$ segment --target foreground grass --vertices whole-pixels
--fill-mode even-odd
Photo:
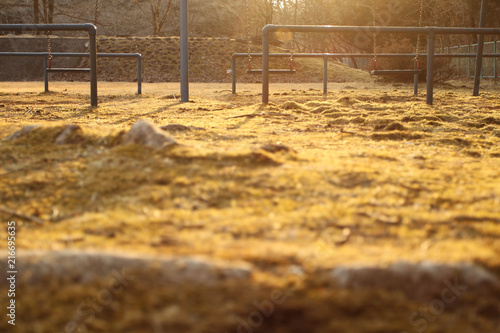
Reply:
[[[252,263],[256,273],[247,285],[223,285],[227,297],[214,297],[215,290],[196,290],[200,298],[187,298],[179,306],[193,309],[200,300],[200,317],[221,316],[218,326],[205,320],[196,325],[182,316],[166,319],[157,312],[162,305],[183,297],[167,287],[160,288],[158,297],[171,299],[151,302],[144,296],[140,300],[155,314],[149,319],[136,313],[142,324],[123,323],[121,312],[103,314],[103,318],[113,317],[118,326],[92,321],[95,331],[137,331],[145,325],[188,331],[210,331],[209,327],[231,330],[239,322],[228,314],[246,312],[254,299],[266,299],[273,288],[286,286],[285,272],[293,267],[309,274],[344,265],[387,265],[402,260],[410,262],[477,263],[500,276],[500,100],[494,88],[475,98],[466,89],[449,86],[437,91],[435,106],[425,106],[425,96],[411,97],[408,87],[363,88],[351,83],[323,98],[318,90],[285,89],[274,93],[270,106],[260,106],[258,92],[246,90],[234,97],[224,90],[205,88],[203,95],[194,97],[192,103],[180,104],[171,94],[153,93],[141,96],[110,93],[102,95],[99,108],[88,108],[88,97],[73,92],[0,94],[0,139],[29,124],[41,125],[29,134],[0,144],[0,196],[2,207],[29,218],[24,220],[4,212],[1,220],[19,219],[17,246],[24,250],[85,250],[140,253],[146,255],[186,255]],[[399,295],[376,290],[352,291],[349,297],[326,292],[320,281],[305,279],[305,285],[283,309],[284,313],[262,326],[262,331],[292,331],[280,318],[304,316],[298,330],[357,331],[397,331],[408,325],[408,315],[418,304]],[[181,144],[159,150],[120,144],[121,135],[139,119],[148,119],[159,125],[182,124],[169,132]],[[65,301],[72,304],[99,289],[99,283],[87,286],[69,284],[56,287],[75,297]],[[43,313],[33,310],[34,319],[48,332],[53,324],[61,325],[69,313],[53,313],[42,321]],[[81,125],[73,143],[58,145],[53,142],[67,123]],[[346,314],[342,323],[314,310],[326,306]],[[442,328],[468,311],[464,308],[441,317]],[[210,309],[210,301],[220,305],[239,296],[242,300],[229,309]],[[489,313],[476,320],[483,329],[489,328]],[[134,288],[129,295],[145,295],[150,291]],[[378,297],[385,306],[377,310],[371,298]],[[364,319],[352,330],[353,319],[361,315]],[[481,307],[472,299],[464,302],[472,307]],[[35,285],[25,287],[39,293]]]

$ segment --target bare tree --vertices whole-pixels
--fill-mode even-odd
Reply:
[[[143,9],[139,1],[140,0],[132,0],[138,7],[152,25],[153,29],[153,36],[159,36],[163,27],[167,21],[167,17],[169,13],[171,8],[172,0],[166,0],[166,6],[163,0],[149,0],[150,9],[151,13],[149,14]]]
[[[39,23],[39,0],[33,0],[33,13],[34,23],[37,24]]]

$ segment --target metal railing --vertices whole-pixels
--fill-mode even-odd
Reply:
[[[433,105],[433,81],[434,69],[435,47],[435,36],[439,34],[470,34],[483,36],[486,34],[500,34],[500,28],[461,28],[439,27],[394,27],[372,26],[321,26],[299,25],[267,25],[262,29],[263,42],[262,40],[263,58],[262,87],[262,104],[268,104],[269,100],[269,70],[270,48],[269,44],[270,34],[279,30],[294,33],[335,33],[348,32],[361,33],[371,35],[374,33],[394,33],[417,34],[427,35],[427,104]],[[474,95],[477,95],[479,86],[479,76],[476,74],[474,85]],[[478,51],[476,63],[481,65],[482,53]]]
[[[48,66],[48,52],[0,52],[0,56],[11,56],[44,57],[44,74],[45,92],[49,92],[49,72],[53,71],[64,72],[88,72],[89,70],[85,68],[67,68],[50,69]],[[140,94],[142,93],[142,55],[139,53],[97,53],[97,58],[104,57],[129,58],[137,58],[137,93]],[[52,52],[49,54],[53,57],[89,57],[89,53],[62,53]]]
[[[89,52],[88,54],[90,58],[90,92],[91,106],[98,106],[97,91],[97,47],[96,38],[97,30],[96,26],[90,23],[86,23],[84,24],[0,24],[0,31],[19,31],[23,32],[32,31],[83,31],[88,33],[89,37]]]
[[[328,90],[328,59],[355,58],[373,59],[374,54],[368,53],[307,53],[293,53],[294,58],[323,58],[323,94],[327,94]],[[232,94],[236,94],[237,89],[237,58],[248,58],[249,54],[247,53],[236,53],[232,55],[232,64],[231,68],[232,80]],[[434,58],[475,58],[476,54],[469,53],[465,54],[442,53],[434,54]],[[381,58],[415,58],[416,54],[384,53],[376,55]],[[269,58],[290,58],[290,53],[270,53]],[[500,58],[500,53],[490,53],[482,55],[487,58]],[[251,58],[259,58],[263,57],[263,53],[250,53]],[[428,55],[424,54],[418,56],[421,58],[427,58]],[[415,95],[418,91],[418,86],[415,86],[414,91]],[[418,81],[414,81],[414,85],[418,84]]]

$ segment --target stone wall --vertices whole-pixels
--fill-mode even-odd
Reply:
[[[98,52],[105,53],[141,53],[143,64],[143,82],[175,82],[180,80],[180,37],[98,37]],[[195,37],[189,39],[189,79],[193,82],[231,82],[231,55],[236,52],[244,52],[247,48],[245,44],[233,39],[221,38],[207,38]],[[43,62],[42,58],[24,57],[0,57],[0,81],[43,80]],[[98,79],[105,81],[137,81],[137,63],[135,58],[98,58]],[[47,52],[47,41],[45,37],[33,36],[31,37],[0,37],[0,48],[5,52],[11,51],[18,52]],[[320,81],[322,77],[322,60],[317,58],[318,64],[313,71],[302,63],[302,59],[296,59],[295,63],[297,71],[297,75],[287,75],[273,76],[272,81],[293,82]],[[51,43],[53,52],[88,52],[87,38],[53,37]],[[53,67],[88,67],[88,60],[84,58],[54,58]],[[241,58],[237,61],[238,82],[260,82],[260,75],[245,75],[248,60]],[[55,73],[51,75],[51,80],[88,80],[88,74],[77,74]],[[271,60],[271,68],[289,68],[289,58]],[[261,60],[257,57],[253,62],[253,68],[261,68]],[[260,52],[260,46],[253,44],[251,52]],[[274,47],[273,52],[287,52],[281,49]]]
[[[98,42],[98,52],[115,53],[141,53],[143,58],[143,82],[167,82],[180,80],[180,39],[176,37],[127,37],[121,38],[101,37]],[[189,54],[190,80],[197,82],[217,82],[226,81],[228,77],[227,70],[231,68],[231,56],[233,52],[235,41],[227,39],[209,38],[191,38],[189,42]],[[130,81],[136,78],[136,65],[134,60],[104,58],[99,60],[99,72],[108,80],[118,81],[123,79]]]

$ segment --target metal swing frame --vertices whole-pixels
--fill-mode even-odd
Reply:
[[[488,35],[500,35],[500,28],[468,28],[446,27],[416,27],[358,26],[320,26],[298,25],[294,26],[282,25],[266,25],[263,29],[262,33],[263,37],[263,61],[262,84],[262,103],[268,105],[269,101],[269,65],[270,51],[269,42],[271,33],[280,30],[287,30],[291,32],[314,33],[320,33],[365,32],[372,33],[376,31],[380,33],[393,33],[416,34],[427,35],[427,66],[426,70],[427,90],[426,100],[429,105],[433,105],[433,89],[435,46],[435,36],[442,34],[449,34]],[[480,70],[476,70],[476,74],[474,96],[477,96],[476,91],[479,91]],[[482,59],[483,54],[480,51],[476,59]],[[476,65],[480,68],[480,61],[476,61]]]

